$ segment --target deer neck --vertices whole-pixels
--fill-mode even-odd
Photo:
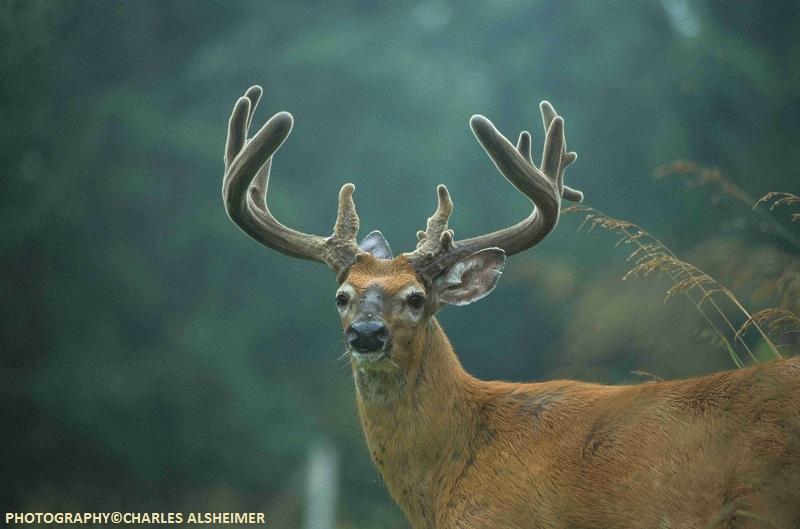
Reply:
[[[418,345],[419,359],[406,371],[402,370],[379,372],[360,377],[358,372],[354,373],[356,379],[358,408],[370,454],[392,495],[416,527],[430,527],[433,522],[433,503],[437,494],[437,479],[445,473],[453,449],[464,445],[469,435],[470,413],[466,396],[476,381],[464,371],[440,325],[433,317]]]

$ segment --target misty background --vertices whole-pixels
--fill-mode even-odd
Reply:
[[[511,139],[522,129],[532,130],[537,163],[544,136],[537,104],[547,98],[565,119],[568,146],[580,155],[565,180],[585,193],[587,205],[643,226],[681,256],[725,283],[752,311],[777,304],[796,311],[797,298],[763,293],[763,279],[800,269],[793,239],[800,231],[780,209],[770,222],[749,207],[767,191],[800,192],[800,6],[792,0],[571,2],[508,0],[480,3],[437,0],[312,2],[294,1],[82,1],[0,0],[0,254],[2,258],[0,389],[4,425],[0,493],[4,511],[263,511],[273,527],[300,527],[307,518],[309,462],[334,453],[336,528],[400,528],[405,524],[367,455],[354,404],[354,390],[334,303],[335,276],[324,266],[279,255],[250,240],[227,219],[220,196],[227,119],[235,101],[253,83],[265,87],[253,129],[278,110],[293,112],[296,128],[274,159],[269,205],[281,222],[306,232],[330,234],[340,185],[354,182],[363,235],[380,228],[396,252],[409,251],[435,206],[435,185],[446,183],[456,204],[450,224],[459,239],[503,227],[528,215],[530,205],[496,170],[469,130],[469,116],[484,113]],[[631,250],[602,229],[578,231],[583,215],[571,214],[537,248],[512,258],[494,295],[468,307],[446,307],[439,317],[468,371],[482,378],[522,381],[564,377],[607,383],[639,383],[641,370],[665,378],[686,377],[734,367],[726,350],[708,336],[707,324],[684,296],[664,302],[667,278],[623,280]],[[658,168],[677,159],[716,169],[744,195],[711,178],[657,177]]]

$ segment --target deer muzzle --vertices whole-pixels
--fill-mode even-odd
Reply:
[[[363,320],[353,322],[347,329],[345,335],[348,343],[353,350],[362,353],[369,353],[385,351],[390,340],[390,333],[383,321],[375,319]]]

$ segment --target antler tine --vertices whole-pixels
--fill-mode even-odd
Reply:
[[[272,157],[291,132],[294,120],[288,112],[277,113],[251,138],[247,140],[247,132],[262,91],[261,87],[253,86],[235,104],[230,120],[225,154],[226,170],[223,180],[223,198],[227,212],[232,221],[255,240],[286,255],[325,263],[338,274],[349,267],[359,250],[356,240],[359,223],[352,197],[354,187],[351,183],[343,186],[339,198],[339,206],[333,235],[326,237],[302,233],[285,226],[274,217],[267,206],[267,197]]]
[[[248,89],[245,93],[245,97],[251,101],[250,110],[247,117],[246,130],[249,130],[252,120],[254,114],[264,90],[259,85],[254,85]]]
[[[442,236],[448,229],[448,221],[453,209],[453,203],[449,194],[447,187],[440,184],[437,188],[437,208],[435,212],[427,221],[426,230],[418,232],[419,240],[416,251],[422,254],[434,254],[441,250],[440,245],[440,240]]]
[[[519,136],[517,143],[516,149],[523,157],[528,163],[533,164],[531,149],[532,145],[532,139],[530,133],[527,131],[522,131]]]
[[[453,263],[464,256],[486,248],[497,247],[512,255],[531,247],[543,239],[555,226],[559,219],[561,197],[571,200],[582,200],[581,192],[563,186],[564,168],[576,160],[576,153],[566,153],[563,120],[548,102],[543,102],[540,106],[546,133],[541,166],[537,168],[531,159],[531,136],[526,130],[521,133],[515,146],[485,117],[478,115],[471,117],[470,125],[476,137],[489,155],[502,175],[532,201],[535,207],[532,213],[524,220],[512,226],[488,234],[459,241],[452,242],[452,230],[447,229],[445,216],[443,224],[431,221],[436,218],[439,211],[428,221],[428,228],[420,237],[418,248],[406,256],[424,277],[431,280]]]
[[[570,165],[576,161],[577,157],[577,153],[573,152],[566,152],[566,137],[564,140],[561,161],[561,169],[559,175],[559,185],[563,186],[563,191],[562,195],[564,199],[574,202],[582,202],[583,198],[583,193],[563,184],[564,170]],[[546,132],[557,114],[553,106],[547,101],[540,102],[540,111],[542,115],[543,123]]]

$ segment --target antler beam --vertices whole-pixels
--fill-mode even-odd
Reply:
[[[236,103],[229,121],[222,194],[227,213],[233,222],[253,238],[264,245],[287,255],[325,263],[340,276],[349,268],[359,250],[356,239],[360,223],[352,197],[354,186],[348,183],[341,188],[336,222],[331,237],[325,237],[299,232],[280,223],[272,214],[267,205],[267,197],[272,157],[289,135],[293,125],[293,117],[287,112],[276,113],[251,139],[246,138],[253,115],[262,93],[261,86],[252,86]]]
[[[520,134],[516,147],[485,117],[476,115],[471,118],[470,125],[474,134],[505,178],[509,180],[517,189],[531,200],[535,207],[527,218],[512,226],[487,234],[459,241],[453,241],[453,231],[448,228],[447,223],[453,207],[447,187],[438,186],[438,204],[436,212],[428,220],[426,231],[418,233],[419,242],[416,250],[405,255],[425,278],[432,279],[462,257],[486,248],[495,247],[502,249],[508,255],[516,254],[537,244],[556,226],[560,213],[561,198],[579,202],[583,197],[582,192],[563,185],[564,169],[576,160],[577,156],[574,152],[566,152],[563,118],[559,117],[551,104],[543,100],[540,106],[544,127],[546,133],[541,165],[537,167],[533,164],[531,153],[531,136],[526,130]]]

